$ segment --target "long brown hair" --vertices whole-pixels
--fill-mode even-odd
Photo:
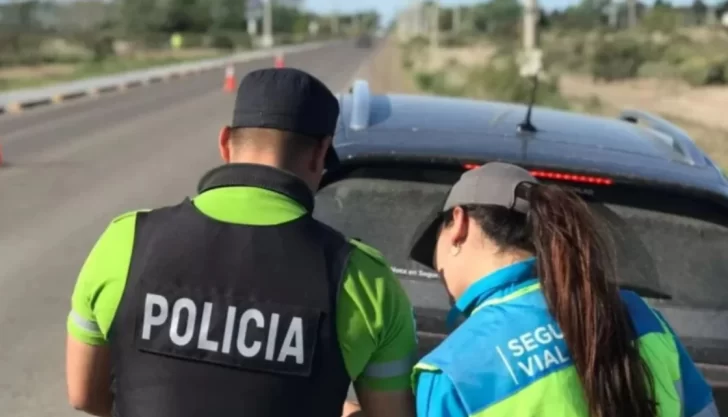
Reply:
[[[654,397],[654,378],[640,354],[632,321],[621,299],[615,280],[616,270],[613,244],[599,227],[586,203],[575,193],[553,185],[535,185],[529,190],[530,212],[526,215],[501,207],[489,206],[464,206],[465,211],[481,226],[484,233],[503,250],[516,248],[534,253],[537,259],[537,272],[549,311],[560,326],[583,388],[590,416],[595,417],[657,417],[657,407]],[[450,211],[446,223],[452,219]]]

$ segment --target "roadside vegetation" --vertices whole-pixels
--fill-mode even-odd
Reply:
[[[29,87],[69,80],[220,56],[257,47],[259,38],[248,36],[245,3],[238,0],[113,0],[107,1],[83,0],[57,2],[34,0],[0,3],[0,91]],[[299,7],[277,5],[274,9],[274,31],[276,44],[289,44],[315,40],[323,40],[333,37],[329,18],[304,11]],[[355,22],[368,28],[375,27],[379,20],[375,12],[339,16],[340,36],[355,30]],[[263,29],[259,19],[258,33]]]
[[[728,2],[712,10],[699,1],[688,7],[674,7],[660,0],[650,7],[637,4],[636,25],[628,28],[626,5],[610,14],[604,13],[607,0],[584,0],[577,5],[565,10],[548,13],[541,11],[538,43],[543,55],[543,69],[536,102],[540,105],[614,117],[625,107],[637,107],[663,116],[686,129],[718,164],[728,168],[728,120],[725,116],[728,100],[728,28],[720,23],[721,16],[728,11]],[[453,19],[453,9],[440,9],[440,47],[431,48],[426,34],[400,40],[401,64],[422,93],[526,103],[529,97],[533,81],[520,77],[518,53],[522,48],[522,7],[517,0],[492,0],[467,8],[461,8],[459,21]]]

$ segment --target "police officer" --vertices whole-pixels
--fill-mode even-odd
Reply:
[[[525,169],[509,164],[491,163],[465,173],[450,191],[446,201],[422,227],[411,252],[412,259],[439,270],[447,290],[455,301],[450,317],[453,325],[461,315],[467,318],[446,340],[417,364],[415,372],[417,411],[419,417],[535,417],[539,416],[604,417],[718,417],[711,390],[666,320],[633,292],[616,288],[613,252],[599,232],[599,226],[580,196],[555,186],[539,184]]]
[[[339,112],[338,101],[318,79],[302,71],[290,68],[257,70],[245,76],[239,88],[231,126],[221,129],[219,151],[226,164],[209,172],[199,181],[199,195],[171,207],[128,213],[114,219],[93,248],[78,277],[68,321],[67,376],[69,400],[74,407],[94,415],[123,417],[274,416],[339,416],[352,379],[363,410],[377,416],[402,416],[415,415],[409,377],[416,346],[411,304],[379,251],[348,238],[313,219],[314,195],[326,164],[337,161],[331,145]]]

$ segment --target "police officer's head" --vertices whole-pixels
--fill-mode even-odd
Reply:
[[[271,69],[252,71],[242,80],[237,93],[232,124],[223,128],[219,140],[220,153],[225,162],[266,164],[289,171],[302,178],[314,191],[318,187],[324,168],[329,167],[338,161],[331,145],[339,114],[339,104],[335,96],[320,80],[305,72],[293,68]]]
[[[445,201],[418,231],[411,253],[413,260],[438,270],[451,297],[457,301],[479,280],[492,290],[491,299],[498,299],[498,291],[504,292],[525,311],[532,309],[524,317],[531,317],[541,311],[539,288],[549,312],[558,322],[582,383],[591,415],[655,416],[656,408],[643,371],[645,367],[634,339],[633,327],[616,286],[616,269],[613,244],[585,202],[576,193],[557,186],[541,184],[527,171],[517,166],[501,163],[490,163],[465,173],[452,188]],[[536,257],[532,269],[527,260]],[[517,281],[513,276],[520,269],[520,277]],[[521,266],[502,270],[517,263]],[[534,278],[538,278],[538,286],[534,286]],[[477,305],[469,304],[471,311]]]

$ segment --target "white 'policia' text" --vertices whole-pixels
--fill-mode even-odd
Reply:
[[[213,340],[210,335],[211,323],[214,310],[225,308],[206,301],[202,306],[201,317],[198,317],[199,308],[191,298],[180,298],[175,301],[169,313],[170,302],[162,295],[147,293],[145,299],[141,338],[148,341],[153,337],[153,330],[158,327],[164,327],[158,330],[168,331],[169,339],[174,345],[230,355],[238,354],[245,358],[259,358],[268,361],[284,362],[290,357],[294,358],[296,364],[304,364],[304,342],[303,319],[295,316],[287,323],[280,323],[281,314],[271,313],[266,316],[260,309],[251,308],[240,311],[236,306],[227,306],[222,340]],[[267,336],[254,340],[249,331],[253,326],[258,329],[267,329]],[[280,346],[276,346],[278,332],[285,329],[286,334]],[[237,325],[237,337],[233,340],[234,331]],[[196,339],[196,346],[189,345]]]

